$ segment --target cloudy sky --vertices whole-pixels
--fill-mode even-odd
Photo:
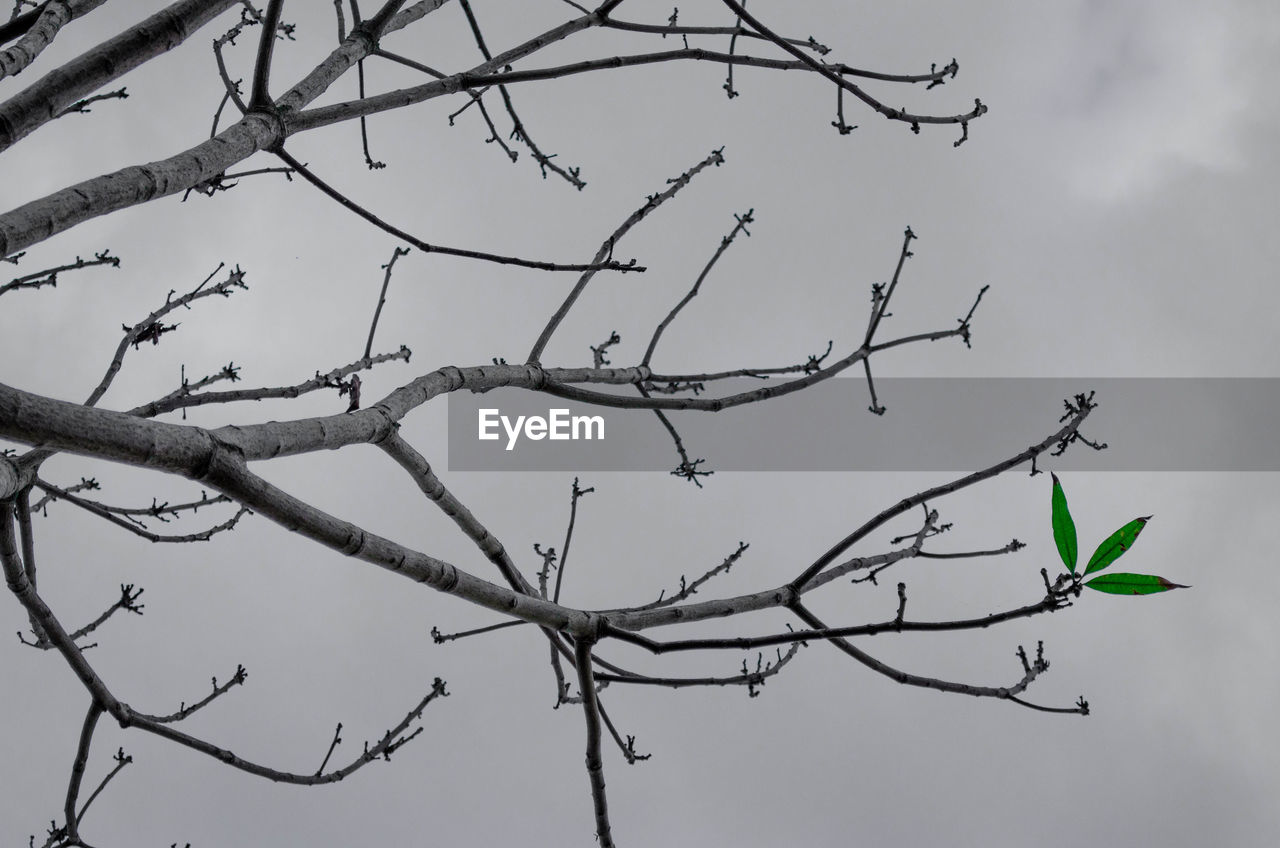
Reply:
[[[959,149],[954,127],[926,127],[920,135],[847,103],[851,135],[834,132],[834,92],[810,76],[738,68],[730,101],[721,65],[667,64],[512,87],[521,116],[540,147],[583,171],[585,191],[542,177],[527,155],[510,165],[471,109],[449,124],[457,98],[371,119],[370,149],[388,168],[367,172],[354,123],[296,137],[289,151],[381,216],[433,243],[581,263],[646,196],[723,144],[726,164],[706,172],[616,248],[648,272],[596,278],[543,357],[545,365],[590,365],[592,346],[619,332],[613,362],[636,363],[654,325],[682,295],[739,213],[755,209],[751,237],[737,241],[665,338],[653,366],[670,372],[787,364],[862,341],[872,285],[891,276],[906,225],[918,235],[884,332],[895,336],[951,328],[986,284],[969,351],[957,339],[890,350],[873,361],[877,375],[975,377],[1199,377],[1279,377],[1276,212],[1280,19],[1266,2],[788,4],[758,13],[785,34],[816,37],[852,66],[911,73],[958,58],[960,75],[937,90],[867,86],[890,104],[943,115],[989,105]],[[1084,550],[1136,515],[1155,515],[1123,565],[1194,586],[1148,599],[1089,595],[1067,611],[973,634],[882,637],[858,644],[900,669],[952,680],[1004,686],[1021,676],[1014,649],[1042,638],[1052,667],[1027,693],[1038,704],[1091,703],[1089,718],[1035,713],[1007,703],[902,687],[814,644],[752,700],[742,691],[606,689],[609,713],[652,759],[632,767],[605,750],[613,829],[621,845],[1268,845],[1278,840],[1276,601],[1274,473],[1063,473]],[[121,697],[148,713],[169,713],[245,664],[249,682],[190,721],[188,729],[255,761],[304,772],[316,768],[339,721],[347,755],[384,733],[441,676],[452,694],[427,708],[420,738],[332,788],[279,787],[103,722],[94,745],[88,779],[103,775],[117,746],[135,757],[85,818],[84,835],[95,844],[594,844],[580,712],[555,703],[545,643],[524,627],[437,647],[428,634],[491,624],[493,616],[306,542],[257,517],[201,546],[152,546],[58,503],[38,523],[42,592],[68,623],[91,619],[128,582],[145,587],[146,616],[109,622],[89,656]],[[291,384],[359,358],[394,239],[358,221],[305,184],[267,174],[213,198],[169,199],[86,224],[32,249],[12,275],[109,248],[123,265],[65,275],[56,289],[7,294],[0,306],[3,382],[59,398],[82,398],[100,378],[121,331],[225,262],[245,269],[250,290],[181,314],[182,330],[131,355],[104,405],[127,409],[234,360],[247,386]],[[645,603],[751,543],[735,570],[700,595],[715,598],[780,584],[884,506],[955,476],[935,473],[719,473],[700,490],[659,472],[586,474],[563,599],[586,609]],[[1007,558],[908,562],[873,587],[832,584],[814,608],[832,622],[891,618],[903,580],[918,618],[965,618],[1040,599],[1040,567],[1055,571],[1047,479],[1022,470],[932,504],[954,528],[929,544],[940,552],[1029,544]],[[364,395],[375,398],[436,367],[522,359],[572,278],[413,252],[398,262],[374,350],[413,349],[413,360],[368,374]],[[205,138],[221,91],[209,45],[221,21],[124,79],[131,97],[53,122],[0,157],[6,209],[101,172],[170,155]],[[0,839],[23,843],[59,813],[87,697],[59,659],[13,642],[0,651],[7,684],[0,730],[9,770],[0,802]],[[256,465],[254,471],[324,509],[487,577],[484,558],[374,449],[356,449]],[[447,473],[444,403],[411,414],[402,431],[531,574],[534,544],[562,546],[574,469],[545,474]],[[452,3],[384,45],[451,72],[477,61],[462,12]],[[111,503],[190,498],[188,483],[61,456],[41,472],[58,484],[96,475]],[[5,83],[5,99],[53,67],[164,4],[112,3],[66,29],[36,67]],[[327,54],[334,34],[330,3],[287,3],[299,40],[279,47],[276,94]],[[473,3],[495,52],[566,17],[565,3]],[[332,392],[292,402],[194,410],[187,423],[208,426],[339,413],[346,403]],[[528,65],[657,49],[641,38],[589,32]],[[727,675],[740,665],[736,653],[658,663],[618,647],[610,656],[645,669]],[[761,615],[698,632],[757,634],[780,629],[785,617]],[[401,67],[369,63],[369,85],[390,89],[419,81]],[[720,3],[681,5],[680,23],[730,24]],[[873,555],[917,526],[913,513],[853,551]],[[660,24],[671,4],[627,0],[624,18]],[[230,53],[235,76],[250,76],[256,32]],[[854,417],[847,430],[909,424],[889,413]],[[25,613],[6,603],[0,631],[26,630]],[[1182,425],[1175,415],[1146,434],[1155,441]],[[343,80],[330,99],[354,97],[354,81]],[[1059,425],[1046,406],[1042,438]],[[690,446],[714,463],[714,444]]]

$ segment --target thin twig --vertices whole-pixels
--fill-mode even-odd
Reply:
[[[247,285],[243,282],[244,274],[238,267],[229,273],[227,279],[209,288],[204,287],[223,266],[221,263],[203,282],[190,292],[175,299],[171,290],[165,304],[131,327],[124,327],[125,333],[102,379],[84,402],[84,406],[94,406],[107,391],[121,367],[129,346],[137,348],[138,344],[148,340],[157,345],[162,334],[176,329],[177,325],[164,325],[159,320],[176,309],[189,306],[194,301],[215,295],[227,297],[236,289],[247,289]]]
[[[112,91],[93,95],[75,102],[58,113],[57,118],[74,113],[89,113],[93,110],[87,107],[94,103],[114,99],[128,99],[129,95],[126,88],[122,88]]]
[[[37,289],[45,286],[56,287],[59,273],[72,270],[101,265],[109,265],[116,268],[120,266],[120,258],[111,255],[109,249],[94,255],[93,259],[85,260],[77,256],[74,262],[51,268],[14,278],[6,284],[0,285],[0,295],[19,289]]]
[[[196,392],[206,385],[223,379],[238,380],[238,368],[229,364],[220,373],[193,383],[186,383],[164,397],[129,410],[128,414],[148,418],[172,411],[206,405],[270,399],[292,399],[307,393],[328,388],[342,388],[345,378],[385,362],[396,361],[409,362],[412,352],[403,345],[398,351],[373,355],[322,374],[318,372],[310,379],[290,386],[211,392]]]
[[[495,71],[473,70],[431,83],[352,101],[311,109],[289,118],[290,132],[302,132],[367,115],[402,107],[458,91],[501,85],[559,79],[583,73],[680,61],[699,61],[782,70],[801,70],[819,73],[857,96],[882,115],[892,120],[914,126],[921,124],[965,124],[985,114],[989,108],[977,99],[971,111],[949,115],[929,115],[886,106],[842,77],[865,75],[855,68],[838,63],[819,64],[805,56],[803,60],[790,60],[739,54],[734,55],[698,47],[589,60],[535,69]],[[919,75],[919,80],[899,80],[903,82],[933,80],[935,74]]]
[[[564,169],[552,162],[553,156],[544,154],[529,135],[522,121],[515,111],[514,104],[505,86],[499,84],[498,89],[507,111],[513,123],[511,137],[524,142],[541,169],[543,178],[546,178],[548,171],[556,173],[580,191],[587,185],[580,177],[580,169],[575,167]],[[468,0],[459,0],[467,19],[478,47],[486,61],[492,61],[492,56],[487,47],[480,27]]]
[[[397,247],[393,249],[393,254],[388,263],[382,266],[385,273],[378,301],[376,306],[363,356],[364,360],[370,358],[374,337],[383,306],[385,302],[388,288],[391,278],[393,266],[400,256],[409,254],[409,249]]]
[[[243,665],[238,664],[235,672],[225,683],[219,684],[216,677],[212,677],[211,691],[207,696],[189,705],[183,702],[177,711],[167,716],[152,717],[154,721],[161,723],[173,723],[183,720],[211,703],[226,693],[235,686],[243,685],[247,677],[247,672]]]
[[[735,239],[740,231],[749,237],[750,233],[745,226],[753,222],[754,209],[749,209],[745,214],[735,216],[737,222],[734,228],[721,241],[718,247],[706,264],[689,291],[656,327],[640,364],[644,366],[649,366],[656,347],[663,333],[681,311],[699,292],[701,286],[711,270]]]
[[[565,540],[563,546],[552,599],[554,603],[559,603],[565,566],[572,540],[576,517],[578,500],[587,494],[595,491],[594,486],[583,489],[579,487],[579,479],[575,477],[572,485],[570,514],[566,530]]]
[[[673,197],[701,171],[712,165],[718,166],[724,162],[722,148],[713,151],[703,160],[676,178],[668,180],[670,187],[661,193],[650,195],[644,205],[630,215],[604,242],[596,254],[589,270],[585,271],[569,294],[548,321],[527,358],[527,362],[537,363],[551,337],[595,274],[597,267],[606,266],[610,263],[615,246],[628,232],[666,201]]]
[[[303,164],[282,149],[272,151],[304,178],[341,205],[383,230],[401,239],[426,253],[438,253],[549,271],[575,271],[579,272],[607,270],[643,272],[645,268],[635,264],[634,260],[628,263],[612,261],[588,264],[567,264],[530,260],[484,252],[430,244],[382,220],[354,202],[319,178]]]
[[[199,532],[188,534],[157,534],[139,526],[137,522],[119,518],[106,508],[94,502],[86,500],[50,484],[42,482],[37,482],[40,488],[111,523],[152,542],[161,543],[185,543],[210,540],[216,534],[232,530],[243,516],[252,511],[243,506],[228,520]]]

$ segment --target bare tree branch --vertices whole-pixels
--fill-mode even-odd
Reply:
[[[612,262],[612,255],[615,246],[631,229],[687,185],[699,172],[712,165],[719,166],[724,161],[721,149],[717,149],[700,162],[679,176],[668,180],[670,187],[663,192],[650,195],[644,205],[630,215],[605,241],[597,252],[591,265],[596,266]],[[591,268],[583,273],[578,282],[547,323],[527,358],[530,363],[538,362],[551,337],[595,274],[595,267]]]
[[[120,267],[120,259],[110,255],[109,249],[96,254],[92,260],[85,260],[77,256],[76,260],[72,263],[63,265],[14,278],[6,284],[0,285],[0,295],[20,289],[37,289],[45,286],[56,287],[59,273],[67,271],[75,270],[98,265],[109,265],[116,268]]]
[[[680,363],[659,374],[651,365],[658,347],[739,235],[750,236],[756,210],[741,212],[677,302],[656,323],[639,359],[624,359],[622,323],[605,316],[586,367],[582,342],[568,364],[545,363],[555,338],[599,271],[644,271],[637,259],[614,259],[618,243],[703,171],[724,162],[721,146],[666,183],[611,231],[588,262],[567,263],[434,243],[386,220],[354,198],[384,196],[298,161],[296,136],[358,119],[366,167],[375,170],[367,118],[457,94],[436,113],[450,123],[474,106],[489,136],[513,163],[522,144],[540,169],[582,190],[581,174],[535,144],[523,116],[538,94],[574,77],[622,68],[724,66],[724,90],[735,99],[746,75],[774,71],[836,93],[836,130],[847,135],[846,100],[920,133],[921,125],[959,125],[961,144],[986,105],[949,115],[893,107],[864,88],[938,87],[957,75],[956,60],[915,74],[870,70],[839,62],[814,36],[785,35],[740,0],[708,4],[721,26],[681,24],[679,8],[660,24],[615,20],[623,0],[553,4],[548,22],[498,43],[505,21],[480,22],[482,9],[460,0],[458,16],[437,15],[440,33],[416,33],[398,53],[381,42],[446,5],[447,0],[385,0],[367,17],[356,0],[335,1],[337,44],[325,8],[320,53],[286,89],[279,76],[299,58],[282,0],[177,0],[158,13],[85,51],[0,104],[0,154],[55,117],[127,94],[106,84],[180,44],[214,18],[237,7],[213,42],[212,83],[221,86],[211,124],[195,127],[196,145],[67,186],[0,214],[0,256],[16,264],[25,251],[83,223],[174,195],[219,195],[251,175],[296,174],[363,222],[396,238],[366,334],[358,308],[334,324],[301,323],[327,352],[366,339],[361,358],[323,372],[309,363],[296,383],[239,388],[246,352],[238,347],[209,372],[177,363],[178,386],[124,386],[125,357],[169,353],[178,310],[246,288],[244,270],[222,264],[184,295],[175,291],[123,333],[83,403],[67,402],[54,387],[0,384],[0,437],[20,447],[0,449],[0,563],[8,590],[31,624],[18,640],[61,658],[89,697],[58,821],[50,824],[48,846],[81,846],[84,811],[131,759],[120,749],[106,778],[83,800],[94,732],[105,713],[124,731],[141,731],[256,777],[303,786],[335,783],[420,736],[426,705],[449,693],[437,677],[395,724],[343,758],[344,721],[316,742],[314,772],[281,769],[194,733],[183,722],[248,680],[244,665],[192,701],[167,698],[169,713],[155,716],[132,706],[129,679],[84,643],[118,612],[142,615],[141,588],[125,582],[107,609],[77,629],[48,576],[80,567],[50,541],[69,511],[48,506],[58,500],[150,542],[196,542],[233,529],[250,512],[312,544],[405,578],[404,589],[459,600],[493,614],[476,626],[429,634],[440,645],[475,636],[545,640],[557,707],[581,707],[586,734],[585,761],[597,840],[614,845],[602,756],[606,730],[627,764],[649,758],[603,704],[602,692],[613,684],[681,689],[738,686],[753,699],[808,646],[826,642],[856,665],[907,686],[1008,701],[1039,712],[1088,714],[1088,703],[1049,707],[1022,697],[1049,666],[1042,644],[1014,652],[1022,671],[1003,686],[936,677],[887,663],[867,649],[868,640],[888,634],[955,635],[1070,608],[1081,593],[1082,575],[1041,572],[1044,594],[976,610],[920,615],[903,579],[873,615],[818,618],[815,596],[866,590],[891,568],[901,577],[910,561],[927,574],[946,560],[998,556],[1024,547],[1017,539],[995,550],[936,543],[945,530],[936,501],[992,478],[1077,442],[1102,449],[1080,431],[1095,405],[1090,394],[1071,397],[1046,438],[989,466],[912,494],[834,532],[812,551],[797,550],[750,582],[736,566],[750,546],[731,542],[714,558],[662,552],[647,599],[610,598],[607,610],[569,601],[565,577],[571,549],[580,583],[602,558],[577,507],[594,489],[573,478],[563,543],[555,549],[554,504],[522,504],[538,527],[528,539],[466,496],[466,484],[442,480],[440,447],[408,417],[453,393],[499,389],[654,413],[676,448],[676,475],[701,487],[713,471],[678,432],[669,410],[716,412],[798,393],[860,365],[875,414],[885,413],[870,360],[897,347],[956,337],[968,347],[985,284],[951,326],[885,337],[917,235],[907,227],[890,279],[872,285],[868,322],[807,341],[791,364]],[[523,364],[482,353],[479,365],[446,365],[448,352],[385,388],[365,372],[387,362],[411,363],[409,347],[376,355],[373,347],[396,262],[412,247],[461,259],[579,275],[567,295],[549,304]],[[456,563],[446,540],[420,533],[421,524],[353,520],[311,479],[274,474],[282,460],[362,445],[376,446],[372,471],[393,475],[420,510],[443,512],[464,544]],[[66,24],[102,4],[102,0],[18,1],[0,36],[0,79],[32,65]],[[114,504],[88,494],[101,486],[76,471],[41,472],[54,455],[70,464],[101,460],[196,482],[202,491],[174,502],[149,492]],[[188,408],[294,398],[322,391],[337,392],[312,400],[321,414],[275,420],[244,418],[248,405],[193,416],[222,426],[191,425]],[[0,293],[56,286],[61,273],[121,261],[105,252],[9,280]],[[605,540],[606,556],[660,539],[669,529],[645,516],[634,522],[635,535]],[[417,56],[430,34],[472,44],[481,57]],[[382,498],[392,489],[358,475],[340,480],[352,502]],[[369,58],[383,58],[416,85],[377,89],[391,74],[364,75]],[[307,232],[306,238],[333,240],[336,250],[361,250],[361,234]],[[200,527],[158,527],[215,506],[226,512]],[[870,536],[919,508],[884,546],[865,551]],[[163,209],[212,213],[240,203],[236,197]],[[101,407],[110,390],[116,395],[156,399],[121,411]],[[341,102],[330,89],[354,69],[356,98]],[[752,628],[742,616],[769,610],[774,623]],[[479,552],[485,576],[461,568]],[[245,334],[227,333],[216,345],[243,345]],[[313,321],[301,296],[286,307]],[[256,50],[236,40],[258,26]],[[292,228],[264,219],[271,238]],[[268,152],[282,167],[245,160]],[[507,115],[489,111],[497,94]],[[119,118],[105,108],[90,121]],[[724,381],[753,378],[745,388]]]
[[[582,693],[582,703],[587,733],[586,766],[595,816],[597,838],[602,848],[610,848],[614,845],[608,811],[600,741],[601,730],[600,711],[592,669],[591,642],[583,637],[575,643],[575,664],[578,671],[579,687]]]
[[[49,120],[104,85],[160,54],[176,47],[206,23],[236,4],[240,0],[179,0],[154,15],[65,65],[0,105],[0,152],[5,150]],[[22,248],[0,244],[0,255]]]
[[[608,270],[644,272],[645,268],[636,265],[634,261],[626,263],[612,261],[583,264],[556,263],[501,255],[480,251],[430,244],[384,221],[351,200],[315,175],[303,164],[282,149],[277,149],[276,153],[291,169],[343,206],[383,230],[401,239],[426,253],[436,253],[550,271],[585,271]]]
[[[32,63],[54,39],[63,26],[103,4],[107,0],[65,0],[61,2],[43,3],[38,9],[9,21],[0,34],[0,44],[20,35],[16,43],[0,52],[0,79],[18,74]]]

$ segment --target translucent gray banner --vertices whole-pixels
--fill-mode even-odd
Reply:
[[[1045,439],[1059,429],[1064,400],[1093,390],[1096,407],[1081,430],[1082,436],[1109,446],[1100,452],[1078,443],[1051,464],[1058,470],[1133,471],[1280,471],[1280,378],[877,378],[877,396],[886,414],[873,415],[865,379],[844,378],[825,381],[793,394],[718,412],[667,411],[691,459],[705,459],[700,468],[717,471],[970,471],[986,467]],[[455,393],[448,397],[448,467],[455,471],[671,471],[680,461],[671,436],[652,411],[618,409],[574,402],[516,389],[499,389],[481,394]],[[718,395],[761,388],[759,379],[719,386]]]

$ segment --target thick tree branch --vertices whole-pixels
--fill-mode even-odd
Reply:
[[[272,102],[269,92],[269,80],[274,48],[278,37],[277,30],[284,0],[269,0],[268,4],[261,23],[262,30],[253,75],[253,85],[248,106],[249,111],[268,109]]]
[[[7,256],[87,220],[205,184],[255,152],[276,148],[290,132],[282,116],[298,111],[324,93],[330,85],[375,47],[364,30],[355,32],[297,84],[273,104],[272,112],[251,112],[236,123],[201,144],[163,160],[126,168],[74,185],[0,215],[0,256]],[[104,46],[86,68],[70,65],[61,72],[76,80],[79,73],[91,74],[100,52],[107,52],[111,72],[121,62],[139,64],[154,55],[164,41],[164,33],[172,31],[179,43],[197,22],[202,23],[234,4],[237,0],[183,0],[155,17],[151,30],[141,24],[111,52]],[[59,110],[80,97],[84,86],[68,86],[59,80],[50,91],[26,92],[0,106],[0,151],[40,123],[25,116],[29,111],[52,104]],[[423,0],[390,19],[382,32],[398,30],[440,7],[446,0]],[[62,100],[53,94],[67,87],[76,95]],[[170,13],[181,6],[186,18]]]
[[[608,811],[600,738],[601,734],[600,709],[592,668],[591,641],[581,637],[575,644],[575,659],[587,734],[585,763],[591,791],[596,824],[596,836],[602,848],[610,848],[614,845]]]
[[[98,719],[102,716],[103,708],[96,702],[91,702],[83,724],[75,758],[72,765],[64,807],[66,834],[68,841],[79,841],[78,826],[81,814],[75,809],[88,758],[93,735]]]
[[[32,63],[54,39],[63,26],[103,4],[107,0],[53,0],[42,5],[36,12],[34,20],[20,24],[15,20],[6,25],[6,32],[0,36],[0,43],[7,41],[8,32],[14,32],[24,26],[29,26],[12,46],[0,51],[0,79],[18,74]]]
[[[77,101],[88,96],[102,86],[155,57],[176,47],[218,15],[237,4],[240,0],[179,0],[154,15],[50,73],[34,84],[0,105],[0,153],[40,126],[56,117]],[[0,256],[23,248],[7,246],[0,238]]]

